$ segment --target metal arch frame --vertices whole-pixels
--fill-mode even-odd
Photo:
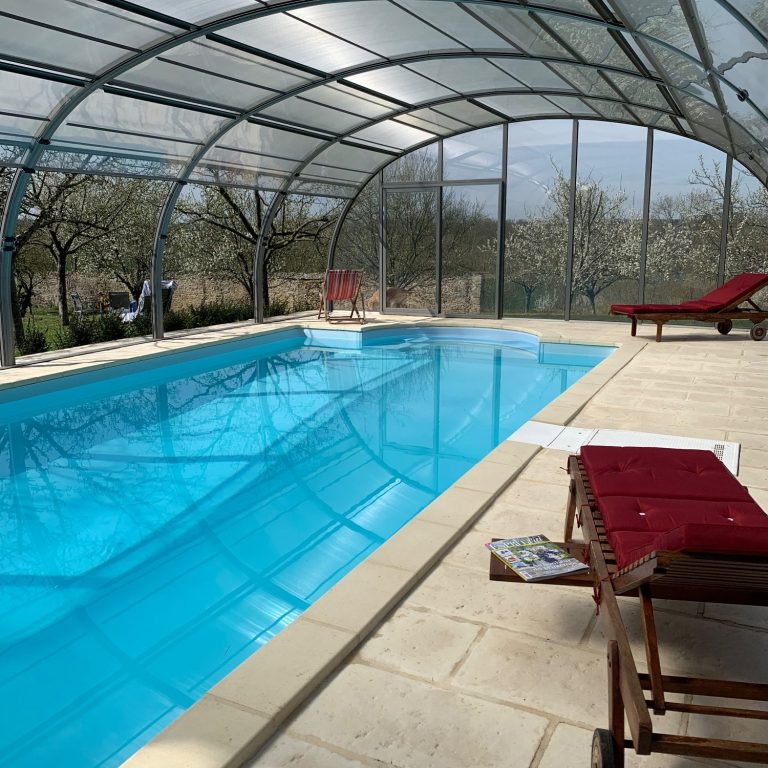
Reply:
[[[158,285],[162,275],[162,261],[168,233],[174,209],[184,185],[188,183],[191,175],[208,152],[216,146],[217,142],[242,123],[281,103],[321,87],[340,82],[356,75],[426,61],[498,58],[502,59],[564,63],[595,69],[600,69],[632,76],[634,72],[618,67],[601,67],[584,62],[552,57],[530,56],[514,51],[498,51],[494,49],[466,49],[460,50],[423,53],[411,53],[346,68],[333,73],[327,73],[278,94],[249,107],[211,133],[195,151],[178,174],[165,200],[155,233],[151,270],[153,285]],[[455,90],[458,99],[480,95],[514,93],[529,95],[538,94],[566,95],[577,98],[584,97],[575,86],[572,91],[556,89],[534,89],[517,80],[512,74],[505,72],[511,83],[519,82],[521,87],[497,88],[492,91],[470,91],[465,94]],[[163,338],[162,297],[153,290],[152,297],[152,316],[153,338],[158,340]],[[410,104],[382,93],[371,91],[371,95],[394,104],[401,104],[407,111],[395,110],[387,115],[402,114],[423,108],[422,104]],[[615,99],[602,98],[623,104],[634,103],[617,95]],[[363,129],[371,124],[363,121],[353,132]],[[275,119],[275,129],[281,130],[279,119]],[[651,82],[663,82],[656,78],[643,78]],[[259,315],[255,309],[255,319]]]
[[[139,64],[185,43],[244,22],[312,5],[341,3],[347,0],[284,0],[270,5],[241,11],[210,21],[194,24],[162,15],[124,3],[114,4],[140,14],[186,30],[180,34],[169,37],[140,51],[96,76],[89,83],[67,97],[64,102],[55,108],[47,122],[27,147],[19,169],[14,175],[4,210],[0,230],[3,240],[2,261],[0,268],[0,365],[13,365],[13,323],[10,302],[11,259],[15,245],[15,232],[21,204],[30,172],[34,172],[38,159],[51,138],[73,110],[94,92]],[[497,0],[467,0],[470,4],[503,5],[523,13],[534,11],[545,16],[560,16],[601,27],[610,31],[625,31],[636,37],[647,37],[685,57],[689,55],[671,45],[605,18],[594,18],[566,10],[543,7],[533,4],[522,6]],[[155,310],[162,309],[158,293],[158,298],[153,303],[153,327],[162,334],[162,318],[157,322],[154,317]],[[721,79],[730,86],[728,79],[715,72],[704,62],[710,81]],[[175,195],[169,195],[168,220],[181,187],[177,183],[174,190]],[[745,23],[740,14],[733,13],[730,5],[720,2],[737,22]],[[160,268],[160,259],[154,259],[153,274]],[[161,251],[164,238],[156,236],[156,242]],[[273,202],[283,201],[282,189]],[[756,34],[751,22],[748,26],[751,33]],[[717,102],[723,114],[721,96]],[[751,105],[760,114],[764,114],[755,105]],[[686,7],[686,0],[680,0],[682,7]],[[606,69],[597,65],[591,65],[598,69]],[[523,54],[523,59],[533,58]],[[698,43],[698,34],[693,39]]]
[[[472,97],[460,96],[443,98],[422,103],[416,106],[411,105],[402,110],[388,113],[359,125],[319,146],[303,159],[285,179],[280,188],[276,191],[264,217],[256,247],[254,265],[254,285],[262,273],[266,252],[265,242],[275,217],[289,193],[291,184],[297,179],[306,167],[325,151],[342,142],[355,133],[413,111],[456,101],[472,101]],[[258,323],[263,322],[265,309],[261,303],[261,290],[254,290],[254,320]],[[417,149],[446,137],[468,132],[464,130],[442,136],[414,145],[402,151],[399,155],[404,155]],[[582,119],[565,114],[561,116],[551,114],[526,116],[525,121],[544,118],[557,119]],[[488,109],[489,114],[495,114],[500,118],[487,124],[487,126],[519,121]],[[494,88],[486,92],[474,93],[474,97],[482,95],[504,93],[503,89]],[[362,189],[383,165],[369,175],[364,181],[358,182],[358,189]],[[606,120],[601,114],[583,119],[598,120]],[[485,109],[480,102],[474,105]],[[604,97],[603,101],[614,101]],[[515,89],[514,93],[520,93],[519,89]],[[376,147],[371,146],[371,150],[376,151]]]

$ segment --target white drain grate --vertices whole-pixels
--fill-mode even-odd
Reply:
[[[606,429],[595,429],[557,426],[529,420],[507,439],[575,453],[584,445],[632,446],[659,447],[678,449],[692,449],[711,450],[734,474],[738,474],[740,444],[735,442],[716,441],[698,438]]]

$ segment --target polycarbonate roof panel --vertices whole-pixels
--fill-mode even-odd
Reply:
[[[490,61],[500,68],[504,70],[517,80],[529,87],[535,89],[558,89],[571,90],[572,86],[555,73],[551,66],[539,61],[525,59],[493,58]]]
[[[390,97],[411,104],[417,104],[425,101],[449,97],[458,93],[434,82],[405,67],[395,66],[349,77],[347,80],[372,90],[385,97]]]
[[[550,115],[564,117],[562,110],[542,96],[536,95],[516,94],[514,95],[503,95],[478,98],[478,102],[485,104],[502,113],[512,118],[519,118],[534,115]]]
[[[603,77],[599,70],[587,67],[567,64],[553,64],[552,67],[561,75],[569,81],[580,91],[585,95],[594,96],[605,96],[609,98],[615,98],[619,95]]]
[[[57,104],[76,88],[70,85],[11,72],[1,72],[0,77],[0,110],[16,113],[20,116],[39,118],[47,118]]]
[[[210,39],[199,39],[181,45],[163,53],[162,59],[185,65],[193,70],[206,72],[231,79],[235,85],[240,84],[277,91],[293,88],[310,81],[317,80],[317,76],[279,62],[267,59]]]
[[[322,165],[370,173],[376,170],[383,164],[391,160],[391,155],[346,144],[336,143],[321,152],[315,159],[312,164]]]
[[[371,118],[379,117],[389,112],[401,108],[396,103],[375,97],[365,92],[338,83],[331,85],[319,86],[305,93],[302,98],[336,109]]]
[[[3,56],[19,59],[29,60],[46,65],[86,74],[95,74],[131,54],[131,49],[111,45],[33,23],[29,23],[5,16],[0,16],[0,50]]]
[[[306,66],[328,72],[333,72],[381,58],[355,45],[345,42],[294,17],[281,13],[237,25],[226,29],[219,33],[221,37],[228,38]]]
[[[366,117],[322,105],[305,99],[301,97],[294,97],[266,109],[262,112],[265,116],[274,118],[294,124],[300,127],[304,127],[332,132],[347,132],[352,128],[367,122]]]
[[[443,104],[435,108],[438,112],[443,113],[457,120],[463,121],[467,126],[483,126],[500,121],[498,117],[490,112],[471,102],[463,100],[459,101]]]
[[[490,5],[476,5],[470,9],[521,50],[526,53],[537,56],[549,56],[570,58],[570,54],[556,41],[531,17],[527,13],[525,9],[508,6],[502,7],[497,7]]]
[[[567,114],[578,116],[599,116],[597,112],[589,106],[586,100],[577,97],[549,95],[548,100],[553,103]]]
[[[610,72],[605,75],[630,102],[656,107],[668,111],[670,106],[656,85],[648,80],[618,73]]]
[[[415,51],[438,50],[456,47],[456,43],[431,26],[385,0],[358,1],[312,5],[290,12],[295,16],[336,36],[368,50],[380,57],[389,57]]]
[[[402,115],[397,119],[401,122],[409,124],[427,131],[437,133],[441,135],[447,135],[465,130],[469,127],[467,123],[452,118],[448,116],[441,111],[444,107],[437,109],[428,108],[414,111],[406,115]]]
[[[191,110],[118,95],[99,90],[76,107],[65,124],[56,134],[57,139],[67,139],[80,136],[83,129],[95,129],[101,132],[105,147],[124,144],[126,133],[136,134],[133,141],[148,151],[152,151],[154,138],[200,142],[224,124],[224,118]]]
[[[53,26],[61,30],[86,35],[107,44],[137,49],[179,33],[177,28],[114,6],[106,5],[96,0],[3,0],[1,13],[14,15],[33,23]],[[4,17],[2,23],[7,23]]]
[[[243,81],[220,76],[197,68],[193,69],[161,58],[153,59],[133,69],[119,80],[120,83],[141,86],[171,95],[175,94],[241,110],[251,107],[275,95],[276,91],[264,89]]]
[[[629,20],[632,26],[636,30],[670,45],[698,59],[694,41],[678,0],[613,0],[614,4],[618,7]]]
[[[520,89],[526,87],[496,66],[483,59],[465,59],[441,59],[410,64],[409,68],[449,87],[463,93],[470,93],[478,91],[513,89]]]
[[[452,3],[437,3],[432,0],[400,0],[399,4],[421,18],[437,27],[460,43],[472,48],[485,49],[510,49],[509,43],[475,18],[462,7]]]
[[[227,15],[233,12],[251,10],[267,4],[259,2],[259,0],[133,0],[134,4],[142,6],[149,10],[186,21],[195,23]]]
[[[589,102],[592,107],[609,120],[629,122],[637,122],[633,114],[620,103],[599,99],[590,99]]]
[[[666,81],[672,85],[698,97],[703,98],[713,104],[716,100],[709,86],[706,71],[698,64],[689,58],[657,44],[649,42],[646,46],[659,64]]]
[[[35,67],[83,76],[83,83],[170,36],[190,36],[190,26],[220,20],[213,28],[123,72],[110,89],[93,91],[54,134],[47,162],[95,170],[145,168],[164,175],[209,142],[231,116],[254,113],[253,122],[241,122],[207,154],[207,179],[223,173],[245,179],[250,162],[260,174],[264,156],[275,159],[269,171],[278,179],[324,144],[322,138],[260,124],[263,120],[281,121],[335,138],[355,130],[360,141],[401,151],[434,137],[500,122],[501,116],[568,115],[635,121],[675,130],[665,92],[678,103],[699,137],[731,150],[714,88],[721,91],[737,150],[764,162],[767,133],[765,83],[768,59],[761,35],[744,25],[727,0],[688,0],[699,21],[717,74],[707,75],[679,0],[608,0],[618,19],[622,45],[599,17],[591,0],[530,0],[527,4],[428,0],[345,0],[311,3],[290,9],[274,0],[144,0],[126,4],[104,0],[5,0],[0,11],[0,47],[9,60],[0,64],[0,138],[5,157],[19,157],[12,144],[28,141],[77,87],[15,73],[21,67],[36,75]],[[768,27],[767,0],[740,0],[737,10],[760,30]],[[636,75],[626,45],[660,78],[668,91]],[[329,178],[326,167],[355,174],[369,169],[316,160],[317,174]],[[349,75],[340,83],[323,81],[340,71]],[[225,20],[229,14],[251,19],[234,25]],[[57,150],[70,147],[66,161]],[[404,55],[409,61],[387,61]],[[569,95],[575,87],[583,98]]]
[[[352,138],[356,140],[381,146],[396,151],[405,149],[430,140],[436,138],[434,134],[391,120],[387,120],[364,129],[354,134]]]
[[[632,72],[636,71],[635,67],[616,41],[602,25],[581,22],[558,16],[550,15],[545,18],[547,25],[572,49],[585,61],[589,63],[620,68]]]
[[[243,150],[273,156],[297,160],[305,157],[321,145],[324,140],[291,131],[246,122],[242,122],[225,134],[219,141],[217,146],[230,149]]]
[[[296,194],[315,197],[324,197],[348,199],[354,197],[358,189],[358,185],[346,185],[327,183],[320,181],[300,179],[300,178],[291,183],[288,191],[292,194]]]

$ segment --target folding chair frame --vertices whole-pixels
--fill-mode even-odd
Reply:
[[[317,319],[319,320],[324,315],[324,320],[329,323],[333,323],[344,322],[353,320],[355,313],[361,325],[366,322],[365,311],[365,303],[362,290],[363,276],[361,272],[360,276],[360,280],[354,296],[347,299],[341,299],[351,301],[351,310],[348,318],[344,318],[334,317],[329,307],[334,301],[326,299],[329,270],[325,275],[322,286],[319,309]],[[362,317],[358,308],[358,301],[362,308]]]
[[[591,566],[589,571],[541,583],[592,587],[598,607],[605,617],[605,630],[608,636],[608,730],[596,729],[592,746],[592,768],[624,768],[625,749],[632,748],[640,755],[660,753],[768,764],[768,744],[677,735],[655,732],[649,711],[661,716],[669,711],[695,715],[768,720],[768,710],[691,703],[689,697],[725,697],[754,703],[768,701],[768,684],[664,675],[661,671],[658,640],[652,601],[654,597],[675,600],[715,601],[751,605],[768,605],[768,558],[655,551],[627,568],[618,568],[586,473],[579,457],[571,455],[568,464],[571,481],[567,505],[563,546]],[[617,596],[635,596],[639,598],[648,673],[638,673]],[[522,583],[520,579],[491,555],[490,579]],[[584,529],[584,542],[573,541],[573,529],[576,522]],[[687,699],[683,703],[667,701],[668,693],[685,694]],[[625,714],[631,738],[625,740]]]

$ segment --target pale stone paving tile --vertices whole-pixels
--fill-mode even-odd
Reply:
[[[460,618],[481,624],[509,629],[547,639],[556,639],[564,644],[575,645],[580,641],[591,621],[593,603],[590,590],[574,587],[547,588],[534,584],[511,584],[507,582],[489,580],[486,574],[444,564],[437,568],[410,596],[405,605],[418,606],[448,616]]]
[[[557,717],[584,724],[602,724],[607,722],[606,671],[605,651],[595,652],[588,649],[558,645],[497,628],[491,628],[474,648],[469,657],[454,677],[456,686],[463,690],[475,692]],[[541,611],[546,611],[547,607],[542,606]]]
[[[357,660],[387,667],[400,672],[434,681],[447,679],[454,668],[466,654],[483,628],[478,625],[460,621],[432,613],[401,608],[388,619],[385,631],[380,631],[368,640],[356,656]]]
[[[425,683],[360,664],[351,664],[343,669],[307,706],[291,725],[291,731],[299,735],[312,735],[326,742],[399,768],[416,768],[436,766],[443,768],[497,768],[500,755],[515,755],[521,766],[529,765],[548,724],[545,718],[473,696],[440,689]]]
[[[548,483],[519,479],[499,496],[499,501],[505,505],[513,507],[518,505],[548,510],[558,510],[562,512],[565,508],[568,492],[568,481],[561,483]]]
[[[519,536],[542,534],[554,541],[562,541],[564,522],[564,511],[565,507],[549,509],[536,509],[525,507],[521,505],[498,502],[478,521],[476,528],[487,532],[497,538],[512,538]]]
[[[257,759],[246,764],[247,768],[304,768],[368,768],[372,765],[385,765],[378,761],[372,762],[368,760],[363,761],[349,756],[345,756],[322,747],[289,736],[283,735],[261,752]]]

